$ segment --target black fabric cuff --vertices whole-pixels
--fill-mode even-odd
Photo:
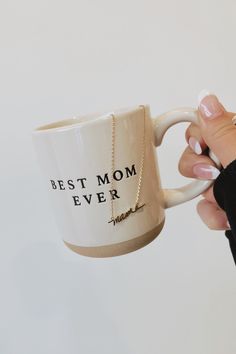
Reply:
[[[222,209],[226,211],[225,208],[225,198],[227,195],[227,203],[231,203],[232,200],[234,205],[235,204],[236,198],[236,196],[234,192],[236,192],[236,159],[235,159],[228,165],[227,165],[225,169],[222,169],[220,173],[216,179],[213,185],[213,192],[216,200],[219,205]]]
[[[225,236],[228,238],[231,251],[234,259],[235,264],[236,266],[236,243],[233,235],[231,230],[227,230],[226,232],[225,230]]]
[[[231,230],[226,230],[224,235],[228,238],[231,250],[235,263],[236,265],[236,159],[227,165],[225,169],[222,169],[220,173],[216,179],[213,185],[213,193],[216,200],[219,206],[225,211],[231,227]]]

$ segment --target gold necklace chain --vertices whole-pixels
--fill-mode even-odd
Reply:
[[[144,203],[140,205],[139,204],[141,187],[142,183],[144,166],[145,147],[146,127],[146,119],[145,106],[143,105],[139,105],[140,108],[141,106],[144,112],[143,127],[142,151],[139,176],[138,184],[135,203],[134,207],[129,208],[127,211],[117,216],[115,216],[114,207],[114,197],[112,193],[111,196],[111,220],[107,223],[113,223],[113,225],[125,219],[130,215],[145,206],[145,204]],[[111,117],[112,115],[112,147],[111,166],[112,164],[111,173],[111,189],[113,192],[114,188],[114,183],[115,161],[115,135],[116,131],[115,116],[112,112]]]

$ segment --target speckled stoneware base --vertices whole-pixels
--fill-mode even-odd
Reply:
[[[139,249],[150,243],[152,241],[159,235],[165,223],[165,218],[161,223],[153,229],[143,235],[133,239],[115,244],[103,246],[95,247],[82,247],[71,244],[65,241],[64,242],[68,248],[75,252],[85,256],[101,258],[102,257],[110,257],[122,255]]]

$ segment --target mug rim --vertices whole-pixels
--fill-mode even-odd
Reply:
[[[52,133],[55,132],[65,131],[80,127],[91,124],[97,123],[101,123],[111,118],[111,114],[115,114],[118,118],[126,117],[127,113],[134,112],[141,108],[139,107],[144,105],[145,110],[149,109],[149,104],[137,104],[135,105],[118,108],[111,110],[107,110],[99,111],[69,118],[55,121],[50,123],[44,124],[35,128],[32,132],[32,134]]]

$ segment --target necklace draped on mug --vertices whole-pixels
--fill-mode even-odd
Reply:
[[[137,212],[137,211],[145,206],[145,203],[140,204],[140,193],[142,184],[143,176],[144,165],[145,147],[145,129],[146,123],[145,119],[146,117],[145,110],[145,106],[143,105],[138,106],[143,109],[144,114],[143,119],[143,128],[142,149],[141,156],[140,169],[137,189],[135,201],[134,206],[129,208],[129,209],[120,214],[116,216],[115,217],[115,213],[114,198],[111,198],[111,217],[110,221],[107,222],[109,223],[113,223],[114,226],[118,223],[124,220],[130,216],[133,213]],[[111,171],[111,188],[113,191],[114,187],[114,182],[115,160],[115,146],[116,122],[115,115],[111,113],[112,119],[112,151],[111,166],[112,164]]]

